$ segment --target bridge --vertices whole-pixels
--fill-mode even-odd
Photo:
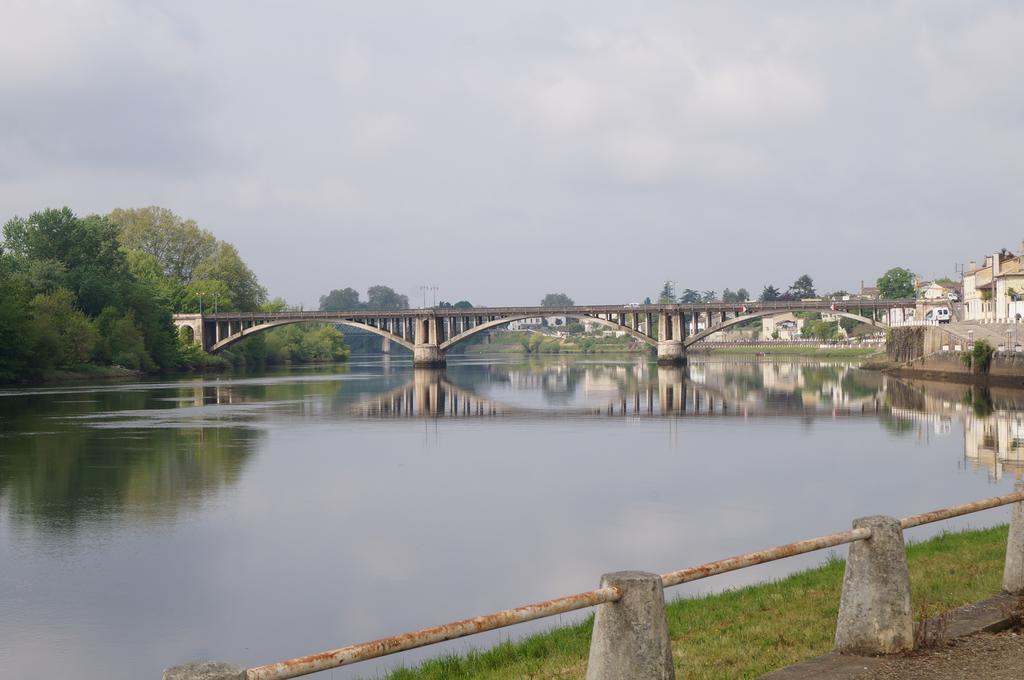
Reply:
[[[713,302],[692,304],[614,305],[530,307],[429,308],[425,309],[288,312],[228,312],[174,315],[174,323],[180,329],[185,328],[204,350],[215,354],[252,335],[281,326],[298,323],[329,323],[357,328],[382,336],[386,346],[394,343],[412,351],[415,366],[443,366],[449,349],[475,335],[518,320],[562,316],[600,324],[622,332],[656,349],[659,364],[684,364],[687,348],[728,327],[763,317],[792,312],[825,313],[849,318],[881,328],[888,328],[893,310],[915,309],[917,301],[900,299],[832,301],[810,300],[735,303]]]

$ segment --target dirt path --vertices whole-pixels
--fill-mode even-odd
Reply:
[[[996,634],[981,633],[952,641],[938,648],[920,651],[909,655],[887,660],[882,666],[857,677],[857,680],[958,680],[967,679],[990,680],[1021,680],[1024,676],[1024,628],[1019,627]]]

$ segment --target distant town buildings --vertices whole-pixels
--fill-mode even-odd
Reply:
[[[1024,254],[1024,242],[1021,242],[1021,254],[1016,255],[1005,250],[986,257],[980,267],[973,260],[963,274],[963,299],[965,320],[1004,322],[1024,319],[1024,264],[1021,259]]]

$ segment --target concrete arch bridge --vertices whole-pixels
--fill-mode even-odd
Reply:
[[[716,302],[696,304],[539,307],[444,308],[335,312],[228,312],[174,315],[174,323],[179,329],[186,328],[196,342],[209,352],[215,354],[254,334],[285,325],[310,322],[338,324],[361,329],[382,336],[386,346],[394,343],[411,350],[416,366],[443,366],[449,348],[479,333],[519,320],[559,316],[594,322],[626,334],[657,349],[659,364],[684,364],[687,348],[728,327],[762,317],[791,312],[813,312],[840,315],[885,329],[892,310],[914,308],[915,300],[865,300],[834,302],[811,300],[803,301],[730,303]]]

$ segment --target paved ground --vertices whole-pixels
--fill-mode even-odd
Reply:
[[[879,667],[856,676],[857,680],[958,680],[962,679],[995,680],[1021,680],[1024,676],[1024,629],[1018,628],[996,634],[980,633],[953,641],[935,648],[896,658],[885,660]]]
[[[939,327],[963,338],[972,337],[976,340],[986,340],[991,346],[996,347],[1007,344],[1008,337],[1011,343],[1024,344],[1024,326],[1011,324],[982,324],[974,322],[955,322]]]

